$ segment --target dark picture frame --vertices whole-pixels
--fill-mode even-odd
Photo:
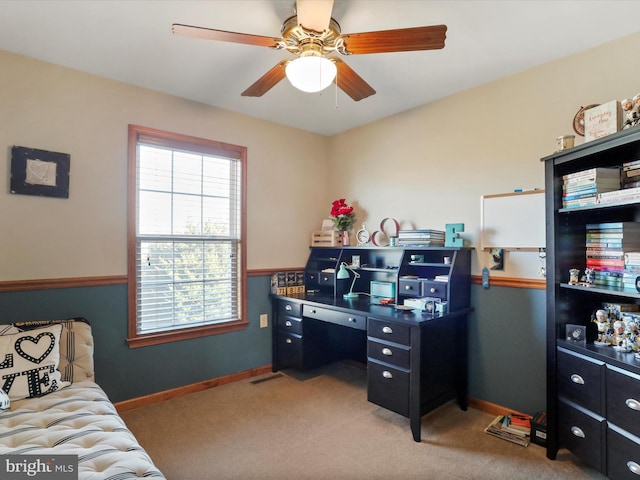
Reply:
[[[11,150],[11,169],[10,192],[14,194],[19,194],[65,198],[69,198],[69,185],[70,155],[68,154],[17,146],[13,146]]]

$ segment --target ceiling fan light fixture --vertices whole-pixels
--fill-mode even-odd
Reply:
[[[336,76],[337,68],[333,61],[321,56],[304,56],[295,59],[288,63],[286,67],[286,75],[291,84],[296,88],[304,92],[313,93],[321,91],[328,87],[333,81]]]

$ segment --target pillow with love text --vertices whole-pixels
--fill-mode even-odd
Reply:
[[[68,386],[70,382],[63,382],[58,367],[60,355],[59,346],[62,325],[52,325],[47,327],[8,335],[0,335],[0,388],[7,392],[11,400],[17,400],[25,398],[39,397]]]

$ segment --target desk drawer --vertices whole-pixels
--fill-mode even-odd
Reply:
[[[606,429],[604,418],[590,414],[587,410],[579,409],[560,400],[558,414],[558,434],[560,446],[566,448],[571,451],[583,461],[593,467],[602,472],[604,468],[603,461],[604,457],[605,427]]]
[[[422,297],[422,281],[419,279],[404,279],[400,278],[398,286],[398,294],[407,296]]]
[[[277,320],[278,324],[278,328],[282,330],[301,335],[302,333],[302,319],[288,316],[279,315]]]
[[[305,304],[303,307],[303,317],[311,318],[348,327],[366,331],[366,316],[323,308]]]
[[[320,272],[319,275],[318,279],[319,281],[319,285],[328,285],[333,286],[334,283],[335,273],[324,272]]]
[[[285,368],[290,367],[301,370],[303,366],[302,337],[296,334],[287,332],[279,331],[277,335],[277,344],[278,360],[280,368]]]
[[[640,376],[625,372],[614,367],[608,366],[606,372],[606,390],[607,420],[622,428],[635,436],[640,437]]]
[[[607,430],[607,474],[609,478],[616,479],[630,479],[637,480],[640,476],[640,438],[634,437],[622,430],[610,426]]]
[[[410,367],[410,347],[378,341],[370,338],[367,343],[367,355],[370,359],[374,359],[391,364],[395,366],[407,369]]]
[[[368,401],[388,409],[406,417],[409,415],[409,371],[388,366],[369,359],[367,366],[368,388]]]
[[[558,353],[557,367],[558,373],[558,387],[559,395],[586,408],[599,415],[604,415],[603,400],[604,363],[590,359],[590,358],[559,348]]]
[[[301,317],[301,304],[298,302],[294,302],[286,300],[278,300],[278,311],[279,315],[285,315],[297,317]]]
[[[382,340],[397,343],[403,345],[410,345],[410,327],[406,325],[396,324],[396,323],[370,318],[368,322],[368,336],[378,338]]]
[[[422,290],[423,296],[428,297],[434,297],[439,298],[445,300],[447,299],[447,291],[448,283],[428,280],[422,280]]]

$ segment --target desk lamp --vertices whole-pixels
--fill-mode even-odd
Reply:
[[[350,278],[349,271],[353,273],[354,277],[350,289],[348,293],[343,294],[343,298],[348,300],[351,299],[355,299],[359,297],[359,293],[354,293],[353,290],[356,280],[362,276],[355,270],[355,269],[343,261],[340,265],[339,271],[337,273],[337,279],[346,279]]]

